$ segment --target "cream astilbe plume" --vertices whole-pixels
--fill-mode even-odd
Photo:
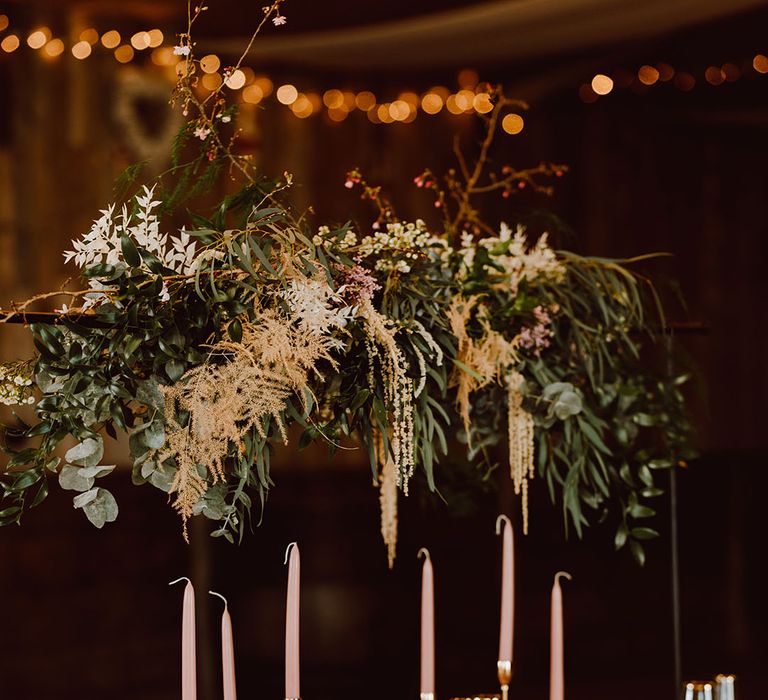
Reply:
[[[524,377],[517,372],[511,372],[507,377],[508,420],[509,463],[515,494],[522,495],[523,528],[524,534],[528,534],[528,481],[535,476],[534,453],[534,427],[533,416],[522,408]]]
[[[375,450],[379,467],[379,496],[381,519],[381,534],[387,550],[389,568],[392,569],[395,562],[398,533],[398,495],[397,472],[393,459],[386,451],[382,437],[378,431],[374,431]]]
[[[508,341],[499,333],[491,329],[487,321],[481,321],[483,336],[478,339],[471,338],[467,331],[467,325],[476,302],[474,298],[466,299],[456,296],[446,312],[451,329],[458,342],[457,360],[469,369],[469,372],[459,366],[454,367],[449,385],[457,388],[457,406],[469,441],[471,423],[470,414],[471,396],[473,392],[486,386],[493,381],[498,381],[504,369],[516,360],[515,341]]]
[[[288,440],[281,415],[290,396],[295,393],[304,403],[310,394],[309,379],[319,360],[324,359],[336,366],[327,346],[331,340],[295,323],[292,318],[279,316],[276,311],[265,311],[257,321],[244,323],[241,343],[223,340],[212,346],[209,361],[187,372],[176,385],[164,389],[166,404],[166,443],[156,456],[158,463],[173,456],[178,469],[170,492],[176,495],[173,505],[184,521],[184,530],[195,505],[206,492],[209,476],[214,483],[224,479],[225,461],[234,446],[241,446],[246,435],[255,429],[262,438],[267,438],[266,429],[269,419],[274,419],[283,439]],[[181,412],[189,412],[188,425],[181,425],[177,418]]]
[[[369,369],[369,383],[373,390],[374,382],[374,364],[378,360],[381,369],[386,398],[392,421],[392,431],[390,443],[396,478],[396,485],[402,488],[404,493],[408,496],[408,483],[414,472],[415,465],[414,456],[413,389],[412,383],[407,374],[408,364],[407,359],[395,339],[396,330],[391,328],[390,322],[375,309],[370,300],[364,299],[359,306],[359,315],[365,322],[366,344],[370,360]]]

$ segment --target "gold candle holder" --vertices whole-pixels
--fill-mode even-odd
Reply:
[[[508,693],[509,687],[512,677],[512,662],[509,660],[499,660],[497,663],[497,671],[501,692],[501,700],[508,700]]]

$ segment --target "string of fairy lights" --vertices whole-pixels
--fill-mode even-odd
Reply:
[[[276,85],[268,75],[258,75],[252,68],[244,66],[234,71],[223,65],[219,56],[210,53],[200,59],[201,79],[198,87],[203,93],[217,90],[222,84],[238,94],[243,103],[254,106],[270,98],[290,109],[293,115],[302,119],[324,113],[331,122],[342,122],[355,110],[362,112],[375,124],[410,123],[420,114],[436,115],[444,111],[456,116],[493,111],[493,106],[487,84],[480,83],[476,70],[464,69],[457,76],[458,91],[444,86],[435,86],[422,93],[406,90],[390,101],[382,101],[370,90],[355,91],[332,88],[321,93],[314,91],[302,92],[291,83]],[[95,28],[85,28],[67,43],[43,25],[28,32],[13,31],[8,17],[0,13],[0,55],[27,48],[37,52],[46,60],[57,60],[67,49],[76,60],[86,60],[96,52],[111,53],[117,62],[124,64],[137,60],[147,60],[165,72],[170,80],[185,69],[185,57],[166,44],[163,32],[157,28],[139,31],[125,37],[115,28],[101,33]],[[592,103],[621,89],[631,89],[642,94],[657,84],[671,84],[683,92],[689,92],[701,81],[713,87],[734,82],[749,74],[768,74],[768,57],[757,53],[749,61],[739,64],[732,62],[708,66],[699,76],[687,70],[676,70],[670,63],[645,64],[635,71],[620,68],[610,73],[599,73],[578,88],[578,95],[583,102]],[[521,114],[509,113],[502,120],[502,129],[510,135],[520,134],[526,125]]]

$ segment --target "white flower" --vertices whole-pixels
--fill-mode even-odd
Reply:
[[[204,126],[197,126],[194,131],[194,136],[202,141],[206,139],[210,133],[210,129]]]
[[[279,26],[284,25],[288,22],[287,21],[286,17],[282,15],[276,15],[272,20],[274,26]]]
[[[174,46],[173,50],[173,54],[179,56],[189,56],[191,50],[189,45],[181,45],[177,46]]]
[[[221,116],[221,121],[224,123],[229,123],[231,120],[231,116],[227,114]]]
[[[281,294],[300,326],[311,330],[319,335],[329,335],[334,331],[345,327],[354,310],[351,306],[343,305],[333,307],[331,303],[344,304],[340,296],[325,282],[314,280],[292,280],[287,289],[282,291]]]

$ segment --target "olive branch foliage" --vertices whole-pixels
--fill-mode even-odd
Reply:
[[[416,180],[433,194],[443,218],[442,238],[452,245],[448,258],[425,251],[411,259],[408,274],[389,269],[375,273],[380,287],[372,302],[392,326],[413,382],[424,380],[424,389],[413,401],[414,459],[430,491],[439,493],[453,470],[465,472],[448,458],[454,434],[465,446],[467,462],[479,485],[493,477],[504,441],[505,387],[492,381],[472,396],[470,433],[462,429],[450,377],[454,371],[474,372],[457,359],[457,343],[445,313],[456,297],[475,297],[493,313],[469,318],[467,332],[478,339],[490,329],[513,341],[538,308],[554,309],[549,344],[535,352],[518,351],[514,369],[526,377],[523,406],[535,419],[536,472],[563,513],[565,525],[580,535],[591,521],[611,520],[617,549],[627,545],[640,564],[644,561],[643,541],[658,535],[648,524],[655,512],[651,504],[660,494],[658,474],[690,456],[690,430],[682,389],[687,377],[655,368],[665,348],[654,334],[665,322],[651,284],[631,268],[643,259],[617,261],[557,251],[565,273],[556,283],[523,280],[512,295],[498,283],[503,271],[489,248],[476,243],[498,233],[483,220],[478,198],[492,192],[516,192],[521,184],[549,194],[549,179],[565,173],[565,166],[545,163],[525,170],[488,171],[488,160],[498,121],[508,109],[525,107],[495,89],[485,137],[472,164],[455,144],[458,165],[441,179],[427,170]],[[359,246],[344,245],[353,227],[351,222],[314,234],[306,216],[297,216],[281,198],[292,177],[269,180],[255,170],[248,155],[235,154],[234,110],[218,89],[203,99],[198,92],[192,27],[205,8],[190,6],[188,26],[179,43],[191,48],[172,100],[189,118],[173,144],[170,167],[154,183],[164,217],[181,210],[225,176],[238,187],[205,215],[190,212],[187,232],[208,255],[192,274],[179,274],[126,236],[121,239],[121,262],[88,266],[83,277],[100,281],[106,300],[86,310],[76,306],[52,322],[31,325],[36,352],[34,374],[39,396],[31,422],[17,414],[1,435],[9,457],[1,476],[0,524],[19,523],[24,513],[44,501],[54,475],[63,488],[78,492],[74,502],[99,527],[117,517],[117,502],[104,484],[113,467],[101,465],[105,439],[128,433],[133,482],[172,492],[177,468],[173,458],[155,458],[166,442],[168,408],[162,388],[182,381],[187,371],[210,362],[227,362],[227,356],[211,357],[210,348],[222,340],[240,343],[244,324],[258,324],[263,311],[288,312],[282,293],[290,280],[322,276],[336,289],[341,275],[366,258]],[[383,375],[372,375],[369,338],[361,322],[346,326],[336,368],[326,362],[301,394],[289,396],[279,417],[267,416],[230,450],[223,481],[198,468],[208,487],[193,511],[217,522],[213,535],[239,541],[248,529],[254,495],[262,509],[273,484],[270,460],[284,425],[299,425],[301,448],[319,440],[334,450],[358,443],[367,454],[374,478],[378,478],[377,435],[388,450],[393,418]],[[369,185],[357,170],[349,178],[379,210],[375,228],[399,221],[381,187]],[[129,167],[115,186],[117,195],[135,206],[128,195],[142,174],[142,163]],[[476,246],[475,258],[460,277],[459,240],[468,236]],[[280,10],[280,0],[267,7],[255,35]],[[447,360],[438,364],[423,328]],[[81,290],[70,295],[71,302],[85,298]],[[74,438],[74,446],[65,451],[58,446]],[[15,308],[21,314],[34,299]]]

